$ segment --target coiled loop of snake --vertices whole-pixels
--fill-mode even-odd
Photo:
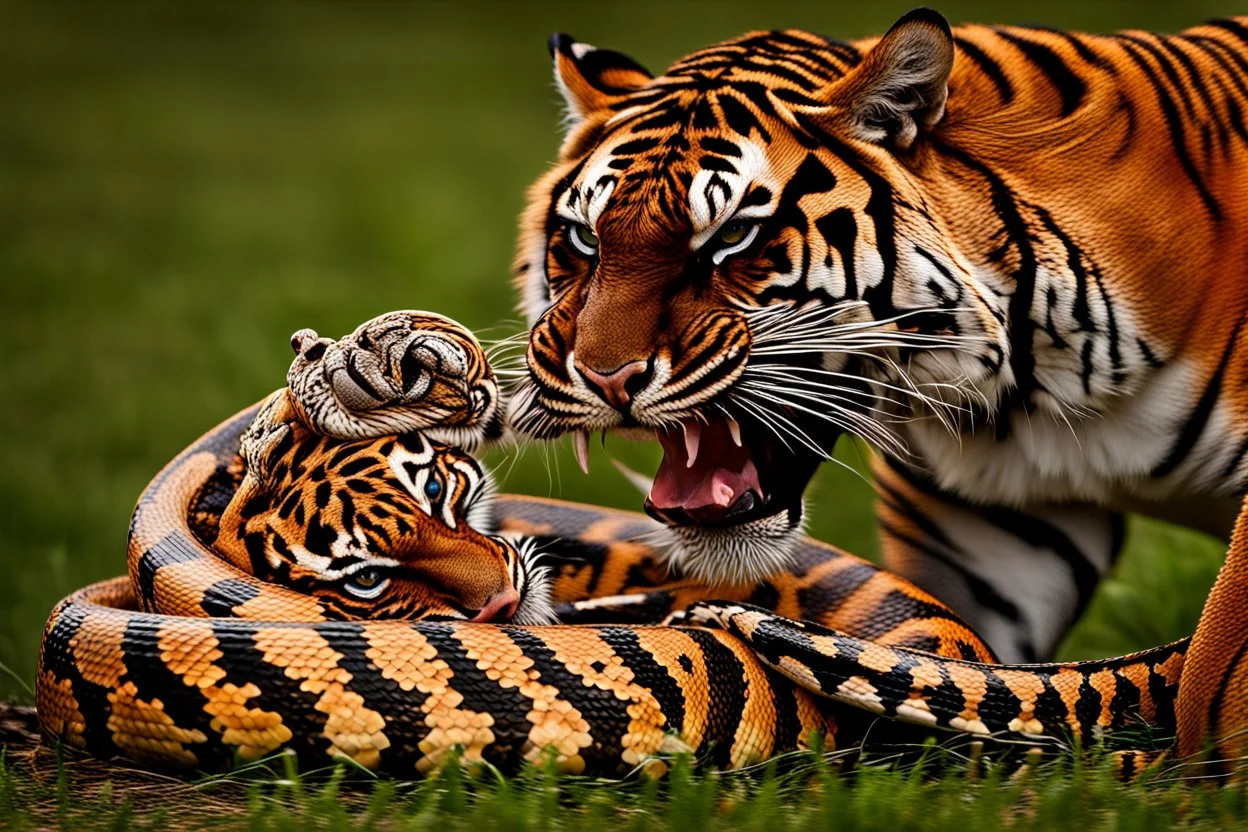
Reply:
[[[140,497],[130,531],[130,576],[86,587],[57,605],[45,631],[38,674],[38,711],[45,734],[94,753],[153,765],[214,768],[290,748],[312,763],[335,755],[402,775],[431,771],[460,749],[464,758],[512,768],[550,752],[565,771],[618,775],[639,767],[661,772],[664,756],[681,750],[717,767],[738,767],[810,745],[816,733],[824,749],[855,741],[879,714],[920,726],[1034,741],[1097,734],[1136,723],[1173,725],[1173,703],[1186,643],[1108,662],[1007,668],[992,665],[989,648],[943,605],[914,586],[860,559],[809,540],[801,546],[791,569],[760,586],[710,587],[667,573],[651,520],[627,512],[532,498],[502,496],[492,506],[499,530],[528,537],[552,570],[550,590],[564,625],[405,620],[339,620],[341,611],[306,593],[262,580],[209,545],[232,501],[281,475],[293,478],[291,420],[346,440],[415,430],[433,440],[474,447],[501,434],[498,385],[476,339],[456,323],[425,312],[384,315],[336,343],[304,329],[291,340],[297,354],[284,390],[208,432],[160,472]]]

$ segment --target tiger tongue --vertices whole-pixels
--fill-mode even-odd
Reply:
[[[761,499],[762,491],[758,474],[748,447],[736,444],[727,422],[717,420],[704,424],[690,420],[679,427],[656,432],[664,453],[649,496],[650,505],[659,510],[681,509],[694,520],[714,522],[722,519],[744,494],[754,491],[754,499]]]

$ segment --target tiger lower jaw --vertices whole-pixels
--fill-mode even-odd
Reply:
[[[669,527],[669,560],[671,565],[690,577],[712,584],[755,583],[787,567],[802,533],[805,489],[823,457],[794,442],[787,445],[760,425],[723,418],[689,418],[676,427],[655,432],[665,452],[644,505],[646,512]]]
[[[688,577],[712,585],[730,585],[755,584],[787,568],[803,533],[803,509],[800,500],[797,508],[733,526],[709,527],[668,525],[667,560],[672,567]]]

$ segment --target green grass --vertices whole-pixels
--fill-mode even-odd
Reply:
[[[678,762],[663,782],[638,777],[621,783],[560,776],[536,765],[509,779],[488,771],[472,774],[453,767],[426,781],[370,781],[351,768],[339,767],[301,774],[280,758],[230,776],[184,781],[131,772],[112,779],[74,762],[57,761],[49,751],[40,762],[0,760],[0,815],[11,829],[79,829],[426,830],[557,830],[595,832],[608,828],[660,832],[694,829],[781,832],[804,830],[984,830],[1017,829],[1146,830],[1242,828],[1248,811],[1248,792],[1240,785],[1196,790],[1163,774],[1128,787],[1116,781],[1105,759],[1048,764],[1017,772],[961,766],[934,776],[935,757],[912,767],[869,766],[838,774],[835,765],[812,755],[797,755],[746,773],[701,774]]]
[[[0,664],[0,697],[27,700],[41,626],[53,603],[78,585],[123,572],[126,523],[135,496],[160,465],[200,432],[280,384],[290,357],[286,337],[304,325],[338,336],[378,312],[407,307],[435,309],[495,337],[518,329],[509,279],[512,239],[525,188],[556,153],[558,110],[543,43],[554,29],[631,53],[656,70],[690,49],[753,28],[797,25],[849,37],[882,31],[909,3],[754,2],[630,3],[350,4],[325,5],[41,4],[0,6],[0,290]],[[1152,523],[1135,522],[1124,561],[1062,651],[1067,658],[1111,655],[1189,633],[1220,559],[1221,544]],[[1103,30],[1129,25],[1170,29],[1235,9],[1234,3],[1200,0],[1179,5],[1061,1],[1018,5],[950,1],[940,6],[954,20],[1029,22]],[[592,478],[581,478],[566,447],[529,451],[505,476],[507,489],[636,508],[637,497],[595,448]],[[816,483],[813,533],[865,555],[875,551],[869,487],[853,475],[827,465]],[[970,818],[977,801],[960,807],[958,788],[927,784],[913,794],[946,807],[916,815],[922,823]],[[853,792],[863,808],[878,802],[881,824],[903,822],[885,775],[872,789]],[[257,825],[291,825],[312,805],[265,800]],[[503,798],[488,790],[464,800],[464,826],[490,818]],[[611,452],[642,470],[655,464],[654,448],[613,443]],[[589,825],[614,792],[597,790],[568,821]],[[432,809],[397,793],[385,799],[420,818],[451,814],[448,803]],[[670,801],[625,816],[676,826],[678,809]],[[800,797],[794,823],[818,817],[821,798]],[[517,829],[538,822],[525,811],[502,813]],[[737,823],[715,803],[715,823]]]

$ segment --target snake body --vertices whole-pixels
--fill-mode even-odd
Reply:
[[[655,524],[638,514],[550,500],[505,495],[493,501],[496,528],[543,551],[551,570],[551,599],[563,623],[553,625],[417,620],[344,620],[344,610],[316,597],[262,579],[222,553],[231,508],[246,485],[243,462],[308,478],[287,456],[301,452],[278,431],[256,439],[257,407],[223,422],[181,453],[144,489],[130,528],[129,575],[80,589],[53,609],[43,638],[37,680],[38,712],[44,734],[91,753],[154,765],[211,769],[289,749],[311,764],[338,756],[403,776],[435,770],[458,749],[465,759],[511,769],[547,755],[565,771],[618,776],[638,768],[660,773],[676,751],[721,768],[740,767],[817,742],[826,749],[853,743],[878,716],[917,727],[1033,743],[1093,740],[1125,728],[1149,726],[1163,736],[1175,729],[1175,703],[1188,642],[1103,661],[1023,666],[997,666],[988,647],[943,604],[902,579],[840,550],[807,539],[788,570],[759,585],[711,587],[670,573],[653,541]],[[353,516],[382,501],[377,472],[352,498]],[[301,360],[320,341],[301,333]],[[425,522],[448,525],[432,512]]]

